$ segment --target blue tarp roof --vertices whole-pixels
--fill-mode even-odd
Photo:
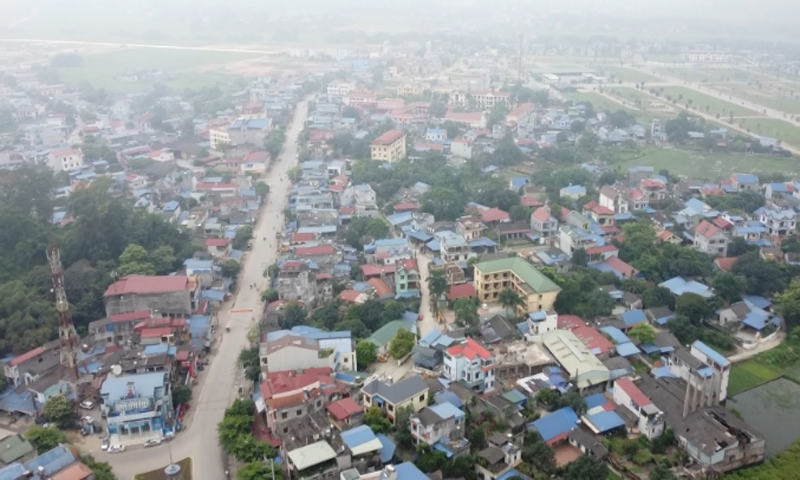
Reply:
[[[614,411],[603,411],[591,415],[587,415],[587,419],[602,433],[604,433],[625,425],[625,421]]]
[[[532,426],[539,432],[545,442],[546,442],[562,434],[570,431],[577,427],[578,417],[574,410],[570,407],[564,407],[528,424],[529,427]]]
[[[11,390],[4,396],[0,400],[0,410],[7,412],[18,412],[33,416],[36,412],[34,405],[34,400],[32,394],[27,390],[23,389],[21,390]],[[40,409],[41,405],[38,406]]]
[[[588,396],[584,398],[586,405],[587,410],[590,410],[594,408],[608,403],[608,400],[603,393],[595,393]]]

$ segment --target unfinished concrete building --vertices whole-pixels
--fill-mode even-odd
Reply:
[[[188,317],[193,313],[197,283],[185,276],[154,276],[130,275],[120,279],[108,287],[104,294],[104,300],[107,318],[122,313],[135,312],[149,310],[156,312],[158,316],[175,316]]]
[[[278,291],[280,299],[301,301],[305,304],[310,306],[315,304],[318,300],[318,296],[316,276],[316,272],[311,269],[308,262],[300,260],[288,260],[281,265],[280,271],[278,277]]]

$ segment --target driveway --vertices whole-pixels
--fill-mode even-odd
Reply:
[[[190,428],[179,434],[171,443],[147,449],[139,448],[112,455],[97,451],[90,452],[100,460],[110,462],[118,478],[128,480],[136,474],[164,467],[169,463],[169,447],[175,460],[192,456],[194,480],[216,480],[225,478],[222,462],[222,453],[217,442],[217,424],[222,418],[225,410],[236,397],[239,384],[239,373],[236,367],[236,359],[241,349],[247,345],[246,333],[254,326],[262,308],[259,292],[266,288],[268,282],[262,275],[265,265],[270,265],[277,260],[276,232],[283,228],[283,211],[286,205],[290,186],[286,178],[287,171],[295,165],[297,150],[296,139],[301,130],[307,115],[307,99],[299,103],[292,123],[287,132],[287,140],[283,153],[267,175],[267,182],[272,190],[255,226],[253,247],[245,259],[240,280],[239,292],[233,301],[225,304],[219,315],[220,326],[230,325],[230,332],[225,332],[220,339],[214,359],[207,369],[207,376],[201,390],[194,392],[190,413],[192,417]],[[247,286],[255,282],[259,287],[253,290]]]

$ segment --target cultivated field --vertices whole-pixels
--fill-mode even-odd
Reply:
[[[753,360],[747,360],[747,361],[736,363],[731,367],[728,389],[728,396],[730,397],[749,389],[776,379],[782,375],[778,372]]]
[[[678,105],[684,106],[688,103],[698,109],[711,114],[715,114],[719,113],[721,117],[727,117],[732,113],[734,117],[759,115],[758,113],[745,107],[698,92],[689,88],[683,87],[668,86],[663,88],[662,98],[671,97],[669,101],[676,100]]]
[[[660,78],[631,68],[616,66],[599,65],[595,67],[599,70],[607,72],[613,76],[615,81],[621,81],[625,83],[656,82],[664,81]]]
[[[735,119],[735,124],[741,124],[742,128],[748,129],[752,132],[763,136],[772,137],[794,145],[800,145],[800,128],[788,122],[782,120],[769,118],[751,118],[749,119]]]
[[[734,172],[750,173],[754,172],[765,173],[780,172],[790,176],[800,174],[800,165],[796,159],[764,155],[750,155],[726,153],[713,153],[651,147],[642,150],[640,155],[630,157],[614,163],[612,167],[625,171],[630,167],[642,165],[651,166],[657,171],[664,169],[668,170],[672,174],[685,176],[689,178],[716,180],[729,177]]]

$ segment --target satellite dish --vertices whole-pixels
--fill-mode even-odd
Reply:
[[[111,368],[111,372],[114,376],[118,376],[122,374],[122,367],[119,365],[113,365]]]

